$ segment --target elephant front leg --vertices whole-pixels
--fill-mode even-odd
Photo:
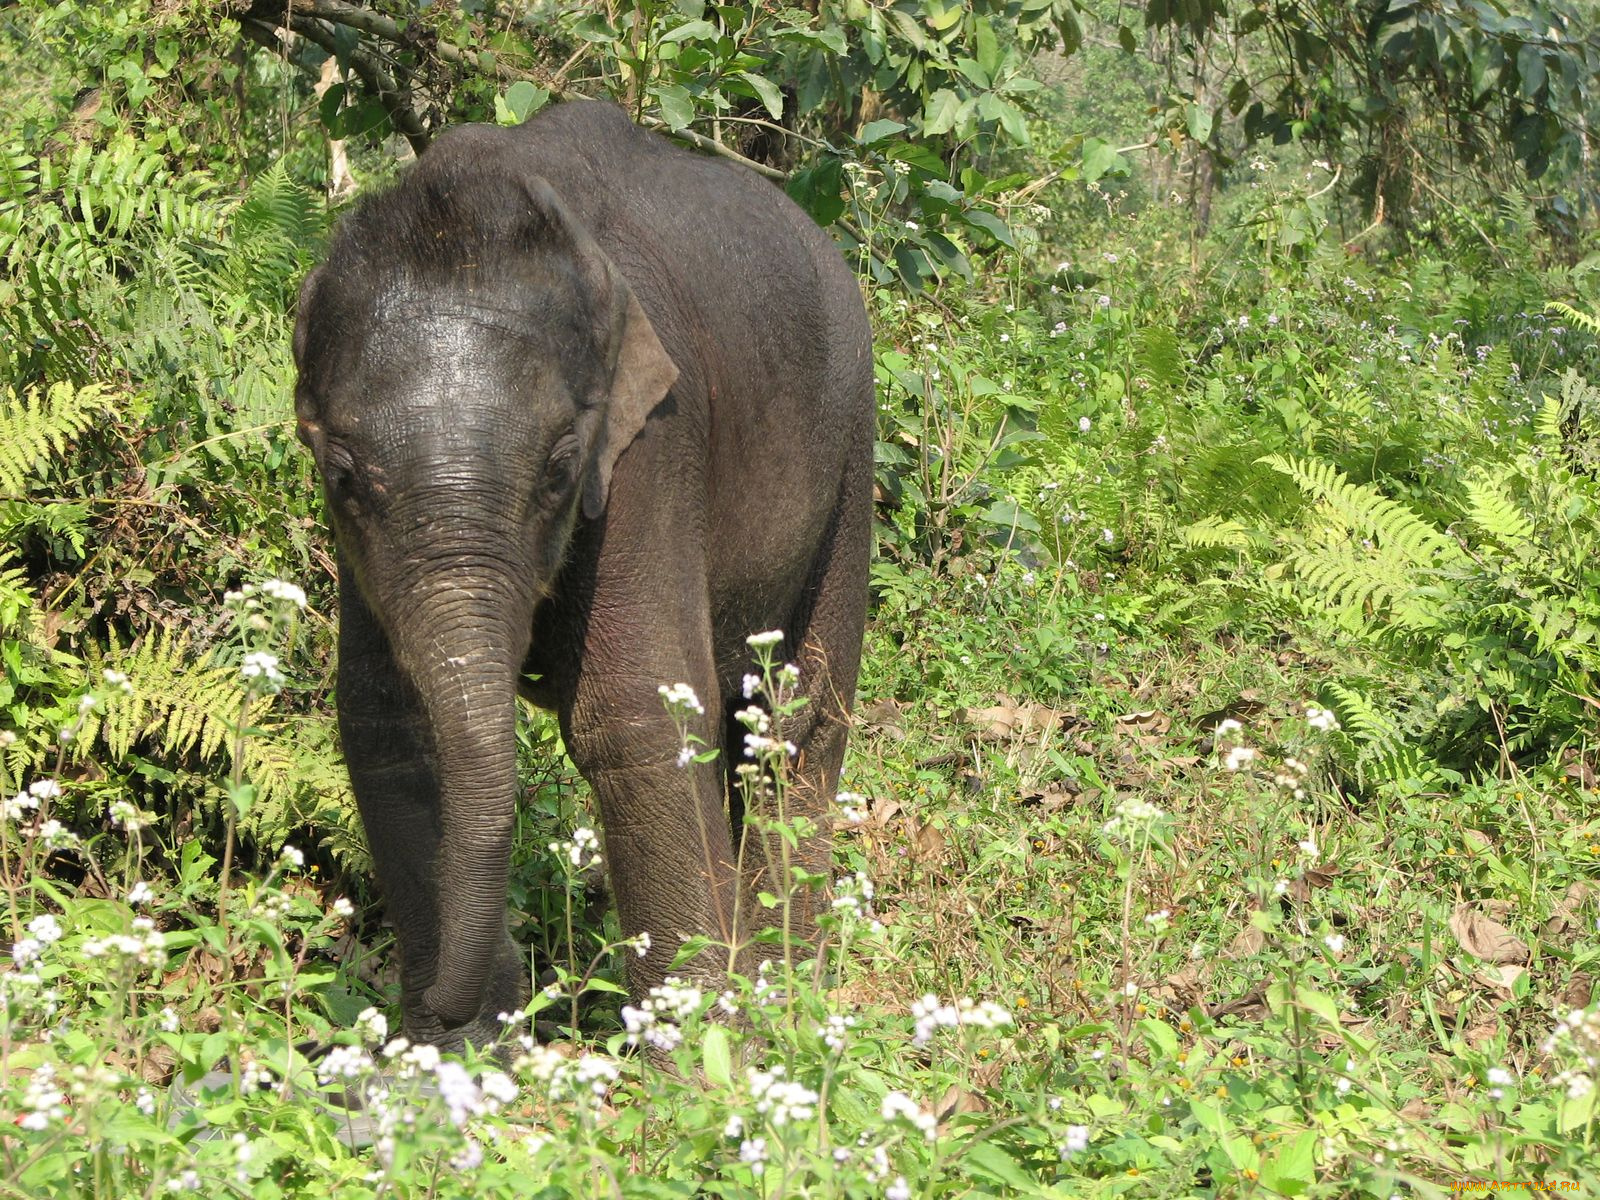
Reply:
[[[422,1000],[438,978],[441,947],[439,857],[442,836],[441,789],[435,739],[419,693],[397,663],[386,636],[365,603],[349,571],[341,569],[341,616],[337,688],[340,736],[354,792],[401,959],[402,1034],[412,1040],[458,1050],[465,1039],[484,1046],[499,1036],[497,1013],[519,1011],[527,997],[526,970],[508,933],[494,962],[480,1018],[463,1027],[446,1028]]]
[[[574,761],[595,790],[604,831],[608,871],[625,938],[649,934],[649,948],[641,959],[629,959],[629,988],[638,999],[673,973],[711,988],[720,988],[740,939],[738,889],[718,763],[679,763],[680,733],[662,705],[656,681],[691,681],[709,712],[716,712],[717,699],[708,672],[687,672],[680,667],[598,685],[580,686],[576,702],[563,716],[563,732]],[[686,938],[708,936],[714,945],[696,960],[674,970],[671,965]],[[702,716],[691,719],[689,733],[709,746],[718,743],[713,724]]]

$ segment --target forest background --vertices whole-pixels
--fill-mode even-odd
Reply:
[[[1600,238],[1600,5],[1479,0],[816,0],[808,5],[349,0],[9,0],[0,25],[0,889],[11,959],[0,973],[0,1196],[490,1196],[1441,1195],[1462,1185],[1600,1186],[1600,1009],[1595,1006],[1600,876]],[[820,967],[775,945],[770,969],[719,998],[683,988],[624,1012],[625,957],[595,861],[589,800],[548,717],[527,713],[512,917],[542,990],[505,1056],[447,1063],[388,1041],[394,967],[332,728],[333,575],[311,462],[293,438],[289,337],[297,287],[349,197],[387,182],[447,124],[521,119],[581,96],[614,98],[652,129],[765,174],[831,229],[862,279],[878,337],[878,524],[871,621]],[[363,1108],[335,1103],[381,1080]]]

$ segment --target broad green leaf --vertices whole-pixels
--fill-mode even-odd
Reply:
[[[1147,1046],[1154,1050],[1158,1050],[1168,1058],[1176,1058],[1179,1051],[1179,1041],[1176,1031],[1163,1021],[1156,1018],[1146,1018],[1138,1021],[1138,1027],[1143,1034]]]
[[[827,157],[811,167],[797,172],[786,182],[786,191],[820,226],[829,226],[845,212],[846,203],[841,194],[843,182],[842,163],[839,158]]]
[[[762,101],[763,105],[775,120],[782,118],[784,98],[781,91],[777,85],[764,76],[740,70],[736,75],[751,86]]]
[[[1190,138],[1199,143],[1203,144],[1209,141],[1213,130],[1214,120],[1212,111],[1207,107],[1190,102],[1187,106],[1187,128]]]
[[[961,215],[968,224],[983,230],[993,236],[996,240],[1009,247],[1014,245],[1014,240],[1010,230],[1000,218],[987,210],[974,208],[966,211]]]
[[[1001,61],[1001,53],[994,28],[986,17],[980,15],[974,17],[974,39],[977,62],[992,81]]]
[[[931,136],[949,132],[955,128],[963,109],[963,101],[952,89],[940,88],[926,102],[923,114],[922,131],[924,135]]]
[[[1107,142],[1100,138],[1085,138],[1082,149],[1082,177],[1087,182],[1092,182],[1109,173],[1125,173],[1128,168],[1127,160]]]
[[[725,1087],[732,1084],[732,1055],[726,1029],[718,1025],[711,1025],[702,1034],[701,1064],[707,1080]]]
[[[1025,1171],[1012,1156],[992,1141],[986,1140],[971,1143],[960,1157],[960,1163],[975,1177],[1012,1189],[1014,1193],[1033,1195],[1042,1191],[1039,1181]]]
[[[694,113],[692,98],[685,87],[676,84],[659,86],[653,89],[660,105],[662,118],[671,130],[676,131],[683,129],[693,121]]]
[[[1263,1187],[1287,1196],[1301,1195],[1308,1191],[1315,1180],[1314,1150],[1318,1134],[1316,1130],[1306,1129],[1285,1142],[1280,1140],[1278,1152],[1263,1163],[1260,1172],[1260,1182]]]
[[[1014,528],[1033,533],[1042,532],[1037,519],[1010,500],[1000,500],[991,504],[982,512],[981,517],[996,527],[1009,530]]]
[[[525,80],[521,80],[512,84],[505,93],[505,102],[507,108],[518,124],[524,121],[533,113],[537,111],[548,102],[551,93]]]
[[[871,145],[885,140],[894,135],[905,131],[907,127],[904,123],[888,119],[878,119],[868,123],[859,130],[856,136],[857,142],[863,145]]]
[[[711,22],[703,20],[693,20],[673,28],[661,37],[660,41],[664,43],[680,43],[691,39],[717,38],[721,33]]]

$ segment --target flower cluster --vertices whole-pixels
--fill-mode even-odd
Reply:
[[[746,1072],[756,1112],[764,1117],[773,1128],[778,1129],[791,1123],[809,1120],[814,1117],[819,1097],[817,1092],[797,1082],[785,1078],[785,1069],[782,1064],[776,1064],[768,1072],[751,1068]]]
[[[21,1104],[26,1111],[16,1122],[22,1129],[33,1131],[45,1131],[53,1121],[62,1121],[67,1115],[66,1096],[59,1086],[53,1065],[47,1060],[35,1068],[24,1090]]]
[[[359,1013],[355,1022],[354,1029],[366,1044],[383,1044],[388,1036],[388,1021],[384,1014],[376,1008],[369,1006]]]
[[[19,968],[23,968],[43,957],[46,948],[61,940],[61,923],[47,911],[27,923],[27,936],[11,946],[11,962]]]
[[[1131,797],[1118,803],[1113,816],[1103,827],[1103,832],[1110,836],[1134,837],[1164,817],[1166,813],[1158,807],[1137,797]]]
[[[851,876],[844,876],[835,881],[834,888],[835,894],[832,904],[833,909],[856,916],[871,915],[871,902],[875,893],[875,887],[871,879],[864,872],[858,871]]]
[[[1282,760],[1283,769],[1274,775],[1274,784],[1290,792],[1294,799],[1299,800],[1304,799],[1307,793],[1304,784],[1305,778],[1309,772],[1309,767],[1299,759],[1291,756]]]
[[[242,676],[251,687],[258,690],[274,692],[279,691],[286,681],[279,668],[280,661],[277,655],[264,651],[253,651],[245,654],[240,669]]]
[[[671,1052],[683,1042],[682,1024],[697,1015],[703,1009],[705,997],[701,989],[676,977],[668,977],[662,985],[652,988],[639,1006],[625,1005],[621,1011],[629,1046],[637,1046],[643,1043],[663,1052]]]
[[[1306,705],[1306,720],[1308,725],[1314,729],[1325,732],[1337,731],[1340,727],[1335,713],[1331,710],[1312,705]]]
[[[867,798],[859,793],[847,791],[839,791],[836,795],[836,801],[839,807],[839,817],[848,825],[859,825],[867,819]]]
[[[224,606],[249,613],[258,610],[263,606],[256,596],[264,596],[270,600],[302,610],[306,607],[307,599],[305,592],[298,585],[279,579],[270,579],[258,586],[247,584],[236,590],[225,591]]]
[[[1600,1006],[1588,1009],[1573,1009],[1560,1019],[1543,1045],[1544,1053],[1552,1055],[1560,1054],[1576,1059],[1573,1064],[1552,1076],[1552,1085],[1564,1088],[1569,1099],[1581,1099],[1594,1090],[1600,1077]]]
[[[617,1060],[605,1055],[585,1054],[569,1059],[551,1046],[529,1045],[513,1066],[517,1072],[527,1074],[544,1089],[551,1103],[560,1103],[567,1100],[582,1101],[597,1107],[620,1076],[621,1068]]]
[[[660,685],[658,692],[669,712],[676,716],[682,716],[692,713],[696,715],[704,715],[705,710],[693,688],[684,682],[670,685]]]
[[[24,791],[4,802],[3,811],[6,819],[20,821],[26,813],[38,811],[42,802],[60,796],[61,792],[59,784],[53,780],[36,780]]]
[[[841,1052],[845,1049],[848,1030],[856,1024],[855,1018],[847,1015],[831,1014],[819,1029],[823,1041],[833,1052]]]
[[[136,917],[132,922],[132,934],[114,934],[107,937],[87,940],[80,946],[83,957],[120,959],[123,964],[154,968],[162,966],[166,960],[165,942],[162,933],[156,929],[154,921],[147,917]]]
[[[111,803],[108,808],[108,816],[112,823],[130,834],[137,833],[140,829],[153,825],[156,819],[155,814],[139,809],[131,800],[119,799]]]
[[[598,836],[592,828],[580,827],[575,830],[571,839],[547,844],[550,852],[566,859],[574,868],[597,867],[601,861]]]
[[[1236,772],[1253,762],[1259,757],[1259,753],[1255,748],[1242,744],[1229,748],[1222,761],[1223,768],[1230,772]]]
[[[957,998],[953,1003],[942,1003],[937,996],[929,994],[912,1004],[911,1013],[915,1021],[914,1044],[920,1046],[928,1043],[938,1028],[971,1027],[993,1029],[1013,1024],[1013,1017],[1008,1011],[991,1001],[976,1002],[966,997]]]
[[[905,1122],[920,1131],[927,1140],[934,1141],[937,1131],[937,1117],[932,1113],[924,1110],[906,1094],[898,1091],[890,1091],[882,1100],[880,1110],[882,1118],[887,1122]]]
[[[771,718],[766,710],[756,705],[751,705],[734,713],[735,718],[747,731],[744,738],[746,758],[759,758],[764,755],[781,751],[789,757],[793,757],[799,752],[794,743],[769,736],[772,728]]]

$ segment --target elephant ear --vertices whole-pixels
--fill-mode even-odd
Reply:
[[[664,399],[678,376],[678,369],[661,344],[651,324],[628,284],[607,260],[612,286],[616,356],[604,409],[604,422],[596,459],[585,484],[582,503],[584,516],[591,520],[598,518],[605,508],[612,471],[619,456],[642,429],[651,411]]]
[[[601,341],[610,357],[608,382],[601,396],[593,398],[597,445],[583,491],[582,510],[586,519],[597,519],[605,509],[614,463],[642,429],[651,411],[664,399],[678,375],[678,368],[667,354],[627,281],[544,179],[534,175],[523,180],[538,219],[530,233],[535,241],[555,242],[577,262],[595,300],[597,319],[606,329]]]

